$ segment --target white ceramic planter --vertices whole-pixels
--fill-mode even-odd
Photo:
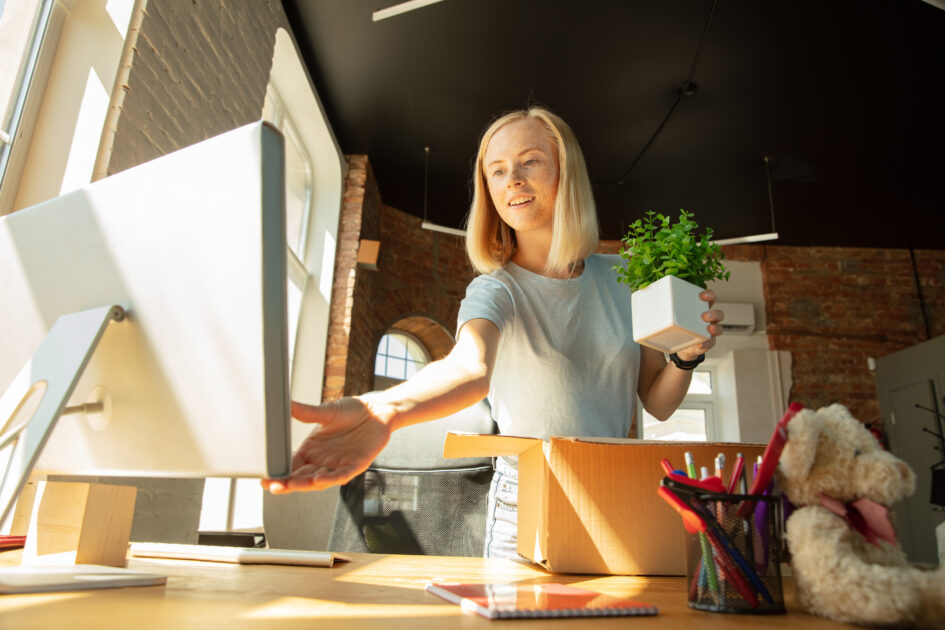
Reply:
[[[699,296],[703,288],[673,276],[667,276],[640,290],[633,292],[631,296],[632,321],[634,340],[638,343],[669,354],[709,338],[707,323],[701,318],[708,305]]]

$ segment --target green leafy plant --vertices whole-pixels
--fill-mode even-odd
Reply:
[[[713,231],[708,227],[701,236],[696,233],[698,226],[691,213],[681,210],[678,222],[672,223],[669,217],[649,211],[645,218],[637,220],[630,225],[627,235],[622,239],[624,244],[619,253],[626,262],[626,266],[617,265],[613,268],[618,274],[618,280],[629,285],[632,291],[639,290],[668,275],[672,275],[706,289],[706,283],[713,280],[728,280],[730,275],[722,263],[724,256],[720,246],[711,242]]]

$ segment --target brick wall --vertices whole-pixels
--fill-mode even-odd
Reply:
[[[394,323],[406,317],[419,316],[433,321],[454,334],[458,306],[474,273],[468,264],[461,238],[422,229],[420,219],[384,205],[366,155],[349,156],[342,207],[330,317],[330,327],[323,401],[373,390],[375,352],[381,337]],[[381,241],[377,271],[357,267],[356,258],[360,238]]]
[[[136,45],[136,50],[124,92],[107,173],[112,174],[259,119],[261,115],[272,62],[276,32],[279,26],[292,33],[279,0],[254,0],[250,2],[227,2],[223,0],[148,0]]]
[[[914,252],[915,268],[909,250],[886,249],[767,246],[726,246],[725,251],[727,259],[760,261],[762,269],[769,345],[772,350],[789,350],[793,357],[793,387],[789,398],[814,408],[838,401],[848,406],[854,416],[867,423],[881,424],[875,379],[868,366],[868,358],[879,358],[945,333],[945,251],[921,250]]]

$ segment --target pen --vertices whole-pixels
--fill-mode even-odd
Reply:
[[[703,565],[706,571],[706,575],[710,590],[716,596],[719,592],[719,588],[712,551],[705,533],[698,533],[703,559]],[[696,469],[693,454],[687,450],[684,454],[684,459],[688,476],[694,480],[696,477]]]
[[[737,453],[731,476],[726,491],[727,494],[733,494],[735,491],[743,472],[744,460],[742,453]]]
[[[715,459],[715,474],[720,480],[724,480],[724,473],[726,457],[724,453],[718,453]],[[718,501],[718,517],[721,522],[725,523],[726,516],[725,503],[722,501]]]
[[[694,459],[692,452],[686,451],[684,454],[684,458],[686,469],[687,474],[690,478],[695,479],[696,477],[696,471]]]
[[[690,600],[701,600],[702,598],[701,592],[702,586],[702,579],[704,575],[704,565],[702,560],[700,558],[698,565],[698,569],[694,571],[689,593]]]
[[[745,549],[748,559],[749,566],[755,567],[755,541],[758,537],[753,534],[751,519],[746,515],[738,514],[744,518],[742,522],[743,534],[745,538]],[[741,453],[737,453],[737,466],[740,472],[737,482],[739,487],[739,493],[743,495],[747,492],[747,474],[744,469],[743,462],[743,457]]]
[[[769,541],[768,522],[768,504],[764,501],[759,501],[754,511],[754,518],[755,532],[753,536],[753,541],[754,559],[756,570],[760,573],[764,573],[767,568],[767,554]],[[754,474],[756,478],[761,464],[761,456],[754,465]],[[768,495],[772,485],[770,482],[763,494]]]
[[[661,460],[661,465],[664,470],[665,474],[672,474],[675,470],[671,463],[668,459],[665,458]]]
[[[736,467],[739,472],[738,485],[739,493],[744,494],[747,492],[747,474],[744,468],[744,459],[742,454],[738,453],[736,457]]]
[[[719,576],[720,592],[720,604],[724,609],[726,606],[727,593],[726,576],[726,572],[724,569]],[[725,456],[722,452],[716,455],[714,462],[714,468],[715,476],[721,481],[723,477],[724,460]],[[716,501],[716,507],[717,517],[721,523],[725,523],[725,514],[724,501]],[[705,471],[704,476],[707,476],[707,471]]]

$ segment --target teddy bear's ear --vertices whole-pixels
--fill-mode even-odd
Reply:
[[[824,426],[823,419],[814,411],[805,409],[793,417],[786,426],[788,438],[779,460],[780,473],[789,480],[801,480],[806,479],[816,458],[819,439]]]

